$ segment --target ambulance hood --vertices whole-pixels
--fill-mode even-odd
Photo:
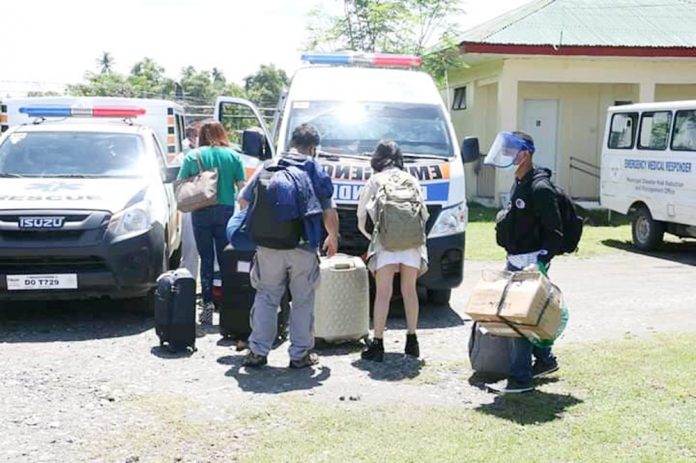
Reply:
[[[131,205],[144,199],[148,183],[146,178],[94,178],[84,179],[62,178],[1,178],[0,183],[0,210],[98,210],[116,213]]]

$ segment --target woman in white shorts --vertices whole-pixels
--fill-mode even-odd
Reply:
[[[377,195],[380,183],[388,176],[396,173],[409,176],[416,183],[419,199],[423,202],[420,186],[416,178],[405,172],[402,153],[394,141],[381,141],[377,146],[371,160],[373,174],[361,192],[357,213],[358,217],[358,228],[370,241],[367,258],[367,267],[374,273],[376,284],[376,292],[374,304],[373,322],[374,336],[362,353],[363,359],[381,362],[384,355],[383,336],[391,299],[395,274],[400,272],[400,286],[405,309],[407,324],[406,354],[415,357],[420,357],[419,346],[416,333],[419,309],[419,304],[416,287],[416,279],[426,272],[428,265],[425,238],[420,246],[409,249],[394,251],[386,250],[381,244],[377,230],[370,234],[366,229],[367,214],[376,224],[377,208]],[[428,219],[427,210],[424,205],[421,209],[423,225]]]

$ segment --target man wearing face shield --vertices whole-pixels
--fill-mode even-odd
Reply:
[[[537,167],[533,165],[534,142],[531,136],[524,132],[499,132],[483,163],[500,168],[515,168],[515,179],[510,196],[510,201],[498,215],[496,221],[496,241],[507,251],[506,268],[510,271],[519,271],[529,266],[536,266],[542,273],[546,274],[552,258],[561,253],[563,233],[563,227],[557,197],[557,192],[550,179],[552,174],[549,169]],[[512,338],[510,377],[505,384],[489,385],[489,389],[499,393],[521,393],[533,390],[533,379],[541,377],[558,370],[558,363],[550,348],[542,348],[534,346],[525,338]],[[536,360],[532,366],[532,356]]]

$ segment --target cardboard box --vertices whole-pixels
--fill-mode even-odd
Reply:
[[[503,318],[513,325],[527,337],[554,340],[563,320],[561,307],[562,303],[562,295],[559,289],[542,274],[536,271],[510,272],[485,270],[480,281],[474,288],[465,312],[474,320],[481,323],[481,327],[496,335],[518,337],[518,333],[507,324],[503,322]]]

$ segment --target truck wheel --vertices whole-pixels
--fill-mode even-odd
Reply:
[[[433,290],[429,289],[427,292],[427,298],[429,302],[438,305],[445,305],[449,304],[449,302],[451,295],[451,290]]]
[[[653,250],[662,242],[665,230],[664,223],[654,220],[649,210],[645,207],[640,207],[634,214],[632,220],[632,233],[633,243],[636,248],[645,251],[649,251]]]

